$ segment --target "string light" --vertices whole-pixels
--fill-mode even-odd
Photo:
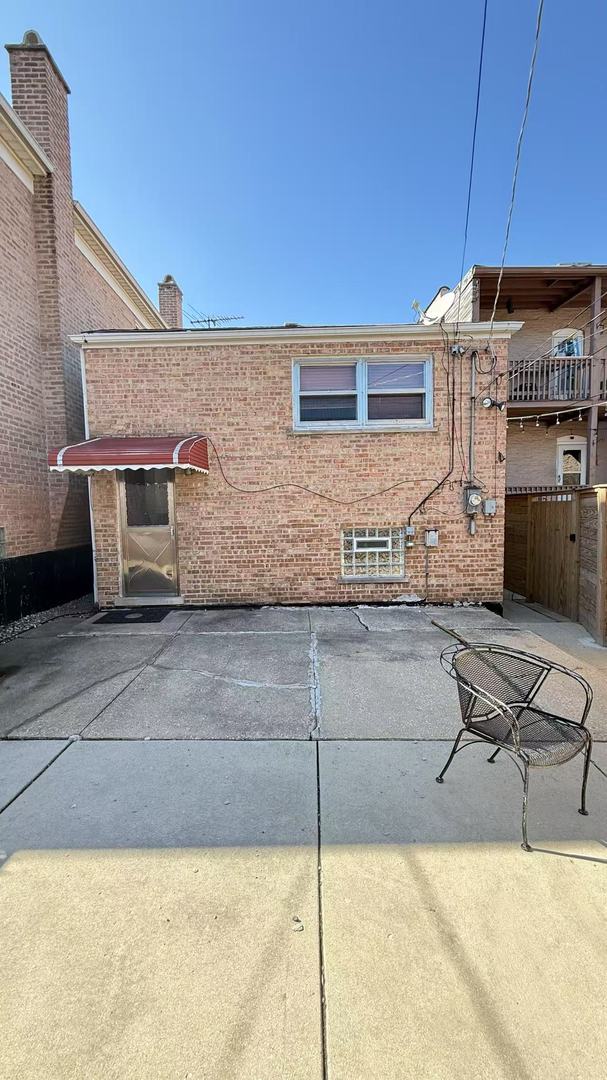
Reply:
[[[519,424],[520,430],[522,430],[524,429],[523,420],[521,419]]]
[[[537,415],[535,424],[536,428],[538,428],[540,427],[539,416],[538,417]]]
[[[582,414],[580,409],[578,417],[578,422],[581,422],[582,420]]]
[[[561,424],[560,423],[559,415],[557,412],[556,417],[556,424],[557,426]]]

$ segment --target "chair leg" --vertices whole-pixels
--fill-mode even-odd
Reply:
[[[585,753],[585,757],[583,773],[581,800],[581,805],[578,812],[584,816],[588,816],[588,812],[586,808],[586,793],[589,767],[591,759],[592,747],[592,737],[588,732],[587,739],[587,743]]]
[[[491,756],[487,759],[489,763],[493,764],[495,760],[500,751],[501,747],[498,747]]]
[[[530,852],[532,849],[528,842],[527,827],[528,796],[529,778],[529,766],[525,761],[524,766],[524,782],[523,797],[522,820],[522,829],[523,841],[522,845],[523,850]]]
[[[462,728],[459,732],[456,738],[447,761],[440,774],[436,778],[436,782],[441,784],[444,782],[443,778],[450,765],[457,750],[462,736],[466,729]]]

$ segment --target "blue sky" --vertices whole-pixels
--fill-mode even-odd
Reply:
[[[180,282],[187,301],[202,312],[243,314],[247,323],[328,323],[414,321],[411,300],[428,301],[440,284],[453,284],[459,274],[483,0],[429,0],[424,4],[395,0],[217,0],[158,2],[154,0],[54,0],[5,0],[2,23],[5,41],[19,41],[26,27],[38,29],[70,85],[74,192],[154,299],[157,281],[168,271]],[[602,0],[546,0],[543,30],[508,257],[509,264],[607,260],[606,143],[602,118],[606,87],[604,44],[607,39],[607,7]],[[535,20],[535,0],[490,0],[467,263],[499,263]],[[9,97],[8,56],[1,71],[0,89]]]

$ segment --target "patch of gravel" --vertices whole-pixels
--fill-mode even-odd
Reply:
[[[23,633],[60,617],[71,616],[75,618],[84,618],[90,616],[96,609],[91,593],[76,600],[46,610],[31,614],[13,622],[0,626],[0,643],[9,641]]]

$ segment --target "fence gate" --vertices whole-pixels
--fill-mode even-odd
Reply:
[[[580,541],[579,499],[578,491],[544,494],[532,494],[508,496],[506,510],[505,587],[524,595],[530,600],[574,620],[578,620],[579,555]]]
[[[530,498],[530,535],[529,598],[549,609],[576,621],[578,617],[579,533],[578,506],[577,493],[541,495]]]

